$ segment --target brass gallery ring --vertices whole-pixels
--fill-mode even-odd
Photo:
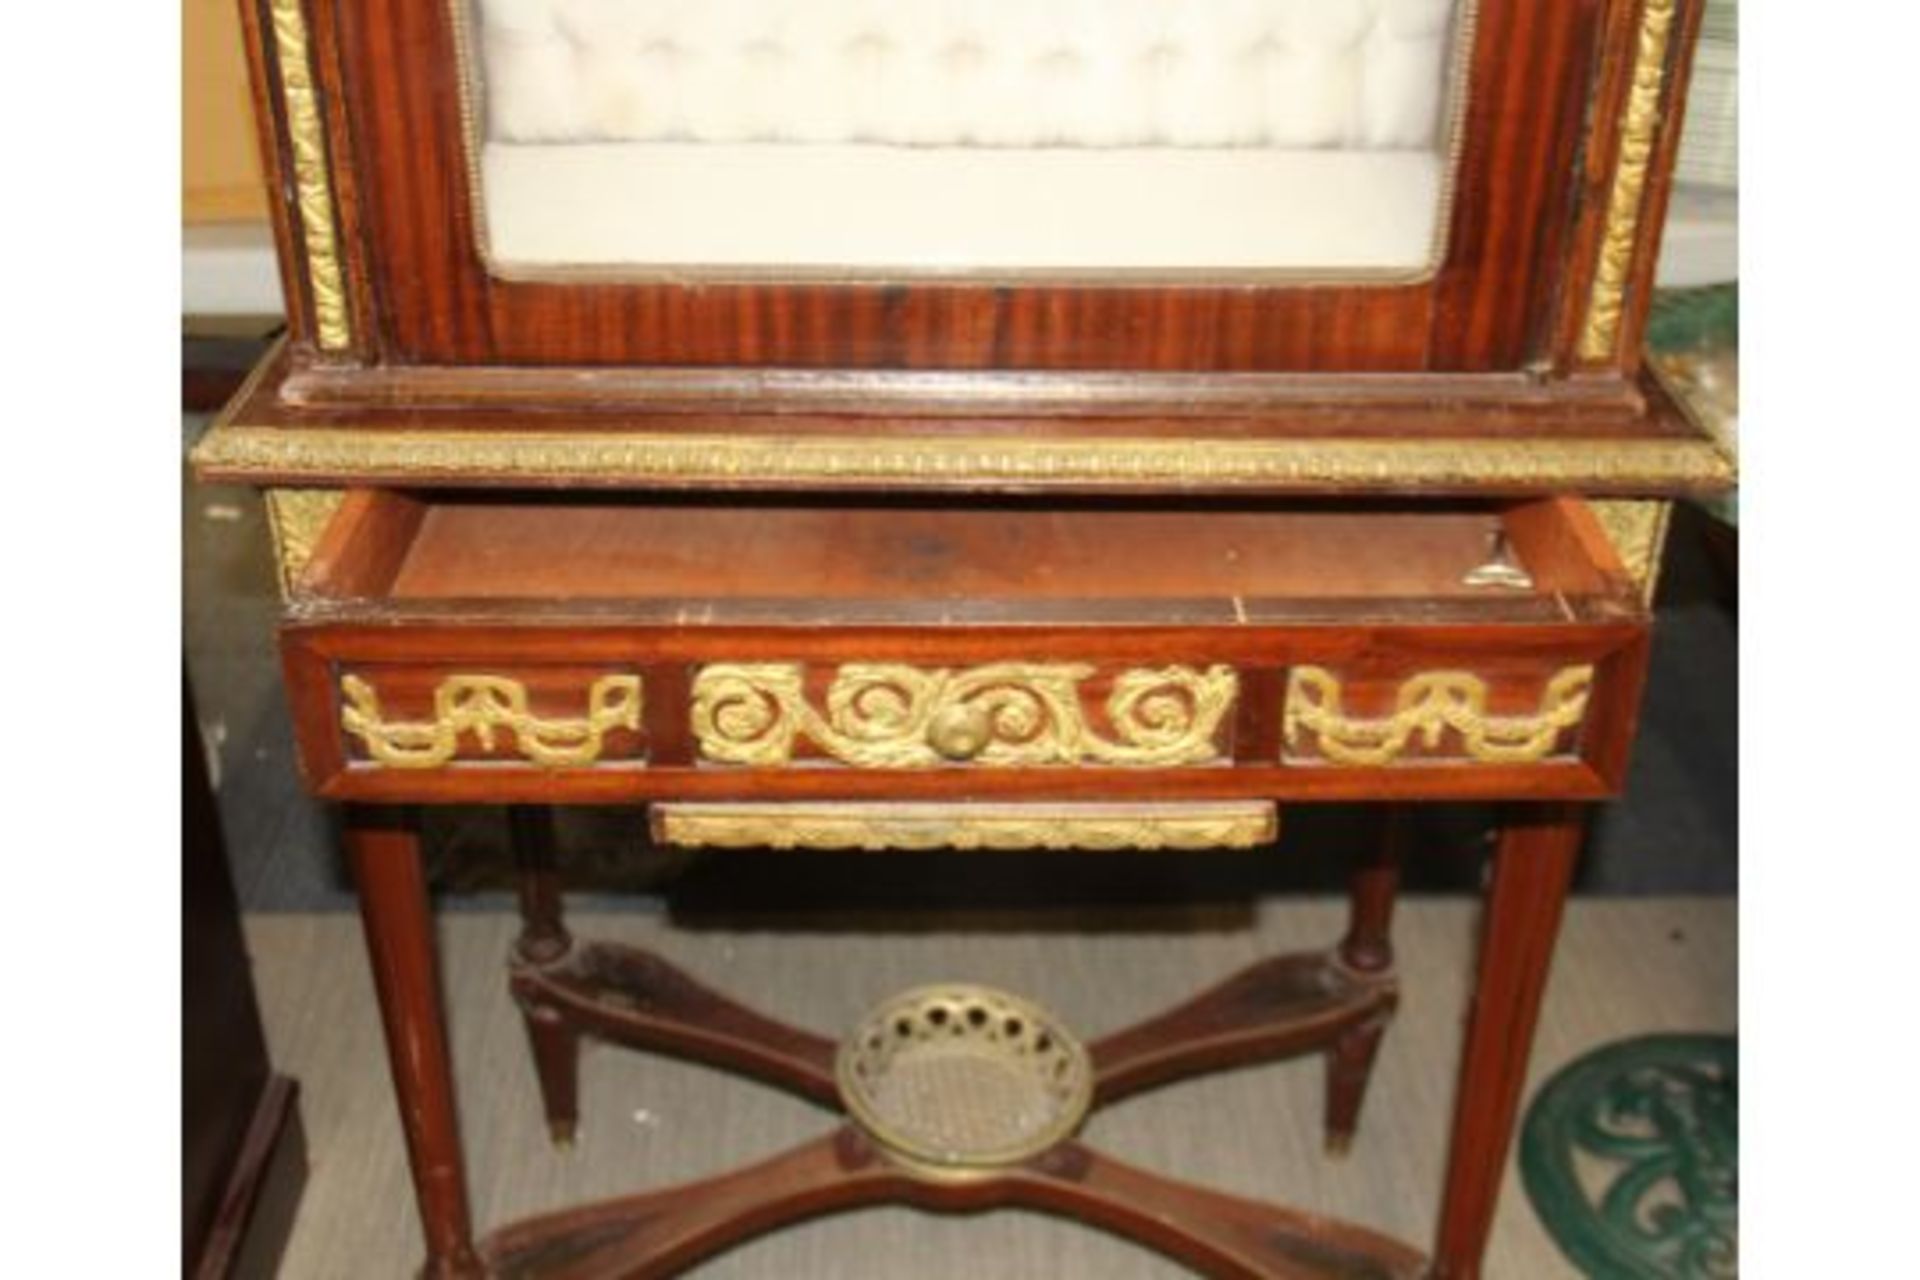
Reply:
[[[869,1012],[841,1044],[835,1068],[843,1100],[854,1121],[888,1152],[919,1172],[946,1176],[1018,1163],[1064,1140],[1079,1126],[1091,1105],[1094,1079],[1086,1049],[1050,1013],[1025,999],[984,986],[956,983],[918,988],[893,996]]]

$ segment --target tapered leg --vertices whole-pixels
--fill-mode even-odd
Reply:
[[[515,948],[520,957],[535,963],[551,963],[565,956],[573,942],[564,925],[554,841],[552,809],[542,806],[510,806],[507,813],[517,873],[518,895],[522,926]]]
[[[1483,922],[1477,980],[1456,1098],[1446,1183],[1432,1273],[1435,1280],[1475,1280],[1479,1276],[1508,1155],[1552,952],[1583,831],[1584,810],[1575,805],[1518,806],[1508,814],[1494,857]]]
[[[1342,963],[1355,974],[1385,983],[1392,982],[1393,960],[1390,927],[1410,825],[1410,808],[1398,805],[1386,809],[1378,837],[1363,854],[1351,880],[1349,926],[1338,952]],[[1327,1052],[1326,1145],[1331,1154],[1343,1154],[1351,1145],[1377,1052],[1391,1014],[1391,1005],[1385,1013],[1344,1033]]]
[[[570,1149],[573,1145],[577,1134],[580,1033],[558,1010],[522,1002],[522,1014],[531,1049],[551,1141],[556,1148]]]
[[[1363,853],[1350,882],[1348,931],[1340,946],[1341,958],[1352,971],[1369,974],[1384,974],[1392,969],[1391,922],[1400,882],[1402,864],[1411,829],[1411,808],[1403,804],[1386,808],[1378,838]]]
[[[512,806],[507,810],[516,868],[521,927],[510,966],[510,986],[523,1014],[551,1139],[557,1147],[572,1147],[577,1130],[580,1033],[559,1011],[537,1001],[538,984],[522,981],[523,971],[561,964],[573,952],[573,940],[564,925],[551,809],[543,806]]]
[[[1329,1050],[1326,1057],[1325,1144],[1328,1155],[1343,1156],[1350,1150],[1357,1128],[1359,1112],[1366,1093],[1374,1063],[1389,1020],[1384,1016],[1345,1033]]]
[[[428,1254],[424,1274],[432,1280],[461,1280],[485,1275],[474,1249],[446,1035],[442,1013],[431,915],[417,834],[408,816],[391,810],[355,809],[348,813],[346,845],[359,890],[362,917]]]

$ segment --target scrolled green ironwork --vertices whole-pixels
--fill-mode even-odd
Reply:
[[[1651,1035],[1605,1046],[1562,1069],[1538,1092],[1523,1126],[1520,1157],[1523,1182],[1541,1219],[1565,1253],[1589,1276],[1661,1280],[1724,1280],[1737,1275],[1737,1040],[1729,1035]]]

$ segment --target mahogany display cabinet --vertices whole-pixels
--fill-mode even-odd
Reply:
[[[196,450],[202,475],[265,487],[287,599],[281,646],[306,780],[343,804],[433,1275],[656,1276],[797,1218],[884,1201],[955,1210],[1019,1204],[1088,1220],[1219,1276],[1477,1276],[1585,806],[1620,788],[1646,666],[1649,594],[1671,499],[1728,485],[1732,464],[1639,356],[1699,4],[1673,0],[403,0],[243,0],[262,141],[272,169],[289,330]],[[645,953],[570,937],[560,911],[548,805],[634,804],[666,845],[806,850],[1268,849],[1293,803],[1503,801],[1437,1239],[1423,1245],[1178,1183],[1097,1154],[1073,1136],[1089,1108],[1199,1071],[1305,1054],[1325,1060],[1329,1146],[1348,1143],[1398,990],[1388,930],[1405,824],[1359,862],[1344,939],[1256,965],[1148,1021],[1087,1044],[1024,997],[955,983],[900,995],[837,1039],[777,1022]],[[831,1135],[738,1173],[501,1227],[478,1240],[467,1207],[414,806],[512,805],[525,925],[508,963],[556,1139],[575,1136],[577,1053],[583,1035],[712,1063],[800,1092],[845,1116]]]

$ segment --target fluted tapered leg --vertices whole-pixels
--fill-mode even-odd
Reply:
[[[1571,804],[1520,805],[1509,815],[1494,856],[1482,928],[1476,989],[1458,1084],[1442,1213],[1431,1275],[1436,1280],[1477,1280],[1496,1208],[1557,933],[1583,832],[1583,809]]]
[[[468,1280],[485,1274],[474,1248],[436,960],[433,927],[418,837],[407,814],[358,808],[349,812],[345,843],[358,888],[372,972],[382,1015],[387,1048],[428,1254],[423,1273],[431,1280]]]

